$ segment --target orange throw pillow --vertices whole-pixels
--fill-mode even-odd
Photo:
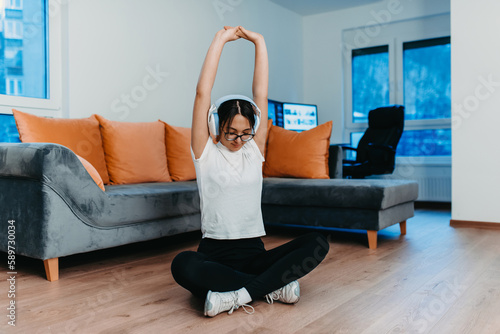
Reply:
[[[96,115],[101,127],[105,157],[107,167],[111,184],[120,184],[154,182],[171,182],[172,180],[168,172],[165,141],[165,125],[159,122],[138,122],[138,123],[114,121],[108,120],[99,115]]]
[[[100,176],[96,169],[86,160],[80,156],[76,155],[80,161],[87,171],[94,181],[102,191],[106,191],[104,186],[103,181]]]
[[[22,142],[39,142],[59,144],[65,146],[91,163],[98,172],[104,183],[109,183],[109,179],[105,161],[102,140],[98,120],[93,116],[81,119],[68,119],[40,117],[13,109],[13,112],[20,137]]]
[[[160,120],[161,123],[165,124],[166,135],[165,139],[166,145],[166,152],[169,172],[171,177],[174,181],[181,181],[196,180],[196,174],[194,165],[191,154],[191,129],[188,128],[172,126]]]
[[[300,133],[294,131],[286,130],[277,126],[272,126],[269,135],[266,160],[264,164],[264,177],[285,177],[306,178],[329,179],[328,156],[332,126],[332,120],[314,128]]]

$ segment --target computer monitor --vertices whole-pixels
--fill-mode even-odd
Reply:
[[[317,106],[310,104],[288,103],[283,103],[283,127],[288,130],[293,130],[299,132],[311,129],[318,125],[318,119]]]
[[[283,127],[283,103],[278,101],[268,99],[268,119],[272,119],[273,125]]]
[[[19,135],[16,125],[14,117],[12,114],[0,114],[0,142],[12,142],[10,143],[20,142]]]

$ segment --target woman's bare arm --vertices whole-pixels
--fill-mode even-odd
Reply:
[[[191,144],[195,158],[200,158],[209,136],[208,123],[207,117],[211,102],[211,93],[214,83],[221,54],[225,43],[241,38],[236,33],[239,27],[230,27],[226,26],[224,29],[217,32],[209,48],[201,71],[196,89],[196,93],[193,110],[193,115],[191,133]]]
[[[267,132],[268,108],[268,87],[269,75],[268,54],[264,38],[261,34],[247,30],[242,27],[238,27],[237,35],[254,43],[255,47],[255,64],[252,88],[253,95],[253,99],[261,111],[261,123],[254,138],[254,139],[263,155],[264,154]]]

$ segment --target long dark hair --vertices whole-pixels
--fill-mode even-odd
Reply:
[[[255,123],[255,113],[253,105],[249,102],[245,100],[237,99],[225,101],[221,104],[218,109],[219,121],[219,134],[222,134],[227,127],[231,124],[236,114],[240,114],[248,120],[251,128],[253,130]]]

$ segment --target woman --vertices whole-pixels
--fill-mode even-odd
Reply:
[[[216,34],[206,55],[197,86],[193,114],[191,141],[192,155],[196,170],[201,205],[202,237],[197,252],[185,251],[174,257],[171,268],[174,280],[197,296],[206,298],[204,314],[211,317],[228,310],[230,314],[241,306],[250,314],[255,310],[249,304],[252,300],[265,297],[270,304],[275,300],[291,304],[297,303],[301,295],[297,279],[308,273],[321,262],[328,252],[328,244],[325,237],[318,233],[309,233],[279,247],[266,251],[261,238],[265,233],[261,212],[262,166],[267,130],[266,122],[259,119],[267,120],[268,66],[267,50],[263,36],[243,27],[225,27]],[[221,53],[225,44],[240,38],[246,39],[255,45],[255,65],[252,89],[254,101],[242,96],[231,96],[220,99],[211,107],[211,94]]]

